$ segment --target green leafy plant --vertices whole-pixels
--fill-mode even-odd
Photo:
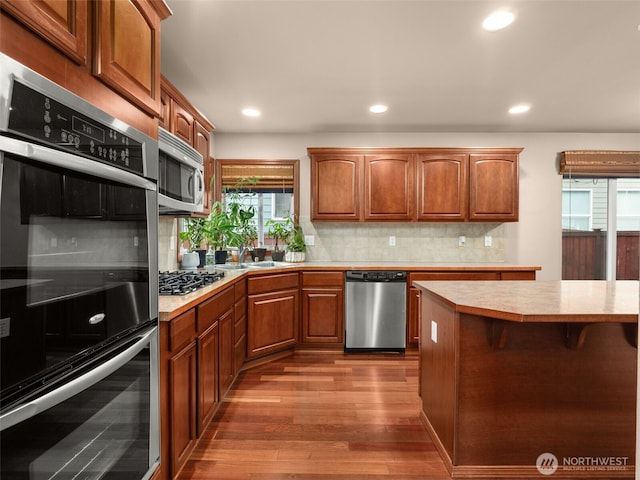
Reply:
[[[232,189],[225,189],[224,203],[224,207],[229,217],[229,221],[233,226],[228,236],[228,242],[229,246],[238,247],[241,251],[247,247],[253,246],[258,237],[257,227],[254,221],[255,209],[251,202],[252,195],[250,186],[257,184],[259,180],[255,177],[243,178],[239,184]]]
[[[303,232],[301,226],[297,223],[293,223],[293,236],[291,240],[288,245],[288,251],[293,252],[306,252],[306,244],[304,238]]]
[[[278,220],[270,219],[265,222],[265,226],[268,228],[267,233],[269,237],[273,238],[275,242],[274,247],[274,251],[276,252],[280,251],[279,246],[279,242],[284,245],[289,241],[293,234],[293,222],[289,217],[284,220]]]
[[[217,250],[221,250],[230,245],[230,236],[234,229],[234,225],[222,202],[215,202],[211,208],[211,212],[207,220],[205,227],[205,238],[208,244]]]
[[[207,219],[203,218],[186,218],[184,221],[184,226],[185,230],[179,233],[180,240],[183,242],[187,241],[189,244],[189,251],[194,251],[201,248],[203,241],[205,238],[207,226]]]

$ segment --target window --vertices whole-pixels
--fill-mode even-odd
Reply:
[[[590,230],[592,225],[592,192],[589,190],[563,190],[562,207],[562,227],[566,230]]]
[[[299,160],[216,160],[216,184],[215,188],[217,199],[224,201],[225,191],[241,191],[243,200],[254,207],[255,211],[254,221],[258,235],[258,246],[268,246],[272,244],[271,240],[266,236],[266,222],[271,219],[284,221],[288,217],[297,218],[299,207],[299,195],[296,195],[299,183]]]
[[[639,253],[640,225],[640,178],[584,178],[567,178],[563,179],[562,204],[563,254],[562,279],[639,279]]]

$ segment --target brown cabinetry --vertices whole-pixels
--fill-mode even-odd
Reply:
[[[192,309],[168,322],[161,323],[160,330],[161,411],[168,413],[161,416],[161,462],[163,475],[171,479],[180,471],[194,447],[197,436],[197,421],[196,362],[197,358],[195,310]]]
[[[428,148],[368,149],[346,148],[308,148],[311,161],[311,213],[313,221],[388,221],[481,221],[502,222],[518,220],[518,156],[521,148]]]
[[[293,347],[297,344],[298,330],[299,294],[298,273],[282,273],[248,278],[247,346],[247,359],[253,359]]]
[[[301,272],[302,285],[301,316],[302,325],[301,342],[304,343],[342,346],[344,342],[344,272]]]
[[[83,65],[87,64],[88,36],[89,2],[85,0],[41,1],[29,0],[3,0],[2,8],[9,12],[27,26],[78,64]]]
[[[455,270],[420,272],[409,272],[407,286],[407,342],[408,346],[416,347],[419,343],[420,335],[419,326],[420,302],[420,293],[419,289],[413,286],[413,282],[418,281],[480,280],[535,280],[536,276],[535,270],[509,270],[495,269],[497,270],[473,271],[472,270],[466,271]]]
[[[246,278],[235,284],[234,326],[234,375],[237,376],[241,369],[246,359],[247,343],[247,287]]]

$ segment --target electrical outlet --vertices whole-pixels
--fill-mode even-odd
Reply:
[[[437,323],[436,322],[432,320],[431,325],[431,339],[433,343],[437,343],[438,339],[437,327]]]
[[[459,236],[458,242],[458,246],[461,247],[466,245],[466,237],[464,236]]]
[[[389,246],[396,246],[396,237],[394,236],[389,236]]]
[[[491,247],[492,245],[492,237],[489,235],[485,235],[484,240],[484,246],[487,247]]]
[[[315,239],[314,235],[306,235],[304,236],[305,244],[308,246],[314,246],[315,244]]]

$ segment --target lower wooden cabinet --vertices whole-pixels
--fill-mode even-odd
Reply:
[[[253,359],[290,348],[296,345],[298,337],[299,296],[298,273],[292,273],[268,275],[248,278],[247,347],[247,359]]]
[[[239,282],[235,284],[234,326],[234,375],[237,376],[241,369],[246,359],[247,343],[247,283],[245,278]]]
[[[344,346],[344,276],[343,272],[301,272],[302,281],[301,318],[301,343]]]
[[[198,367],[197,383],[198,401],[198,415],[197,432],[198,436],[202,434],[216,412],[220,400],[219,375],[219,324],[216,322],[205,331],[199,335],[197,339]]]
[[[219,320],[220,331],[219,370],[219,381],[221,398],[225,396],[234,380],[234,321],[233,310],[228,310]]]

